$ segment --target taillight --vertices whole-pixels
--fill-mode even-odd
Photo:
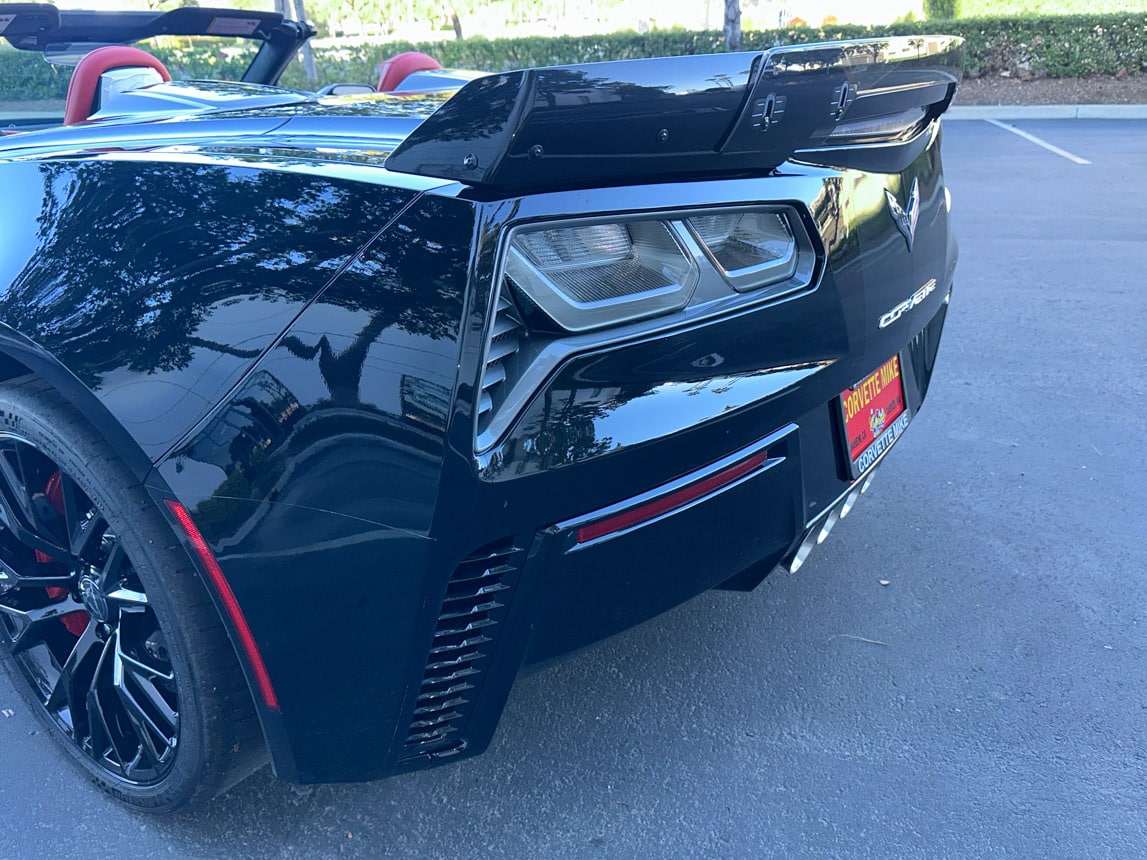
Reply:
[[[698,281],[698,266],[666,222],[647,220],[528,228],[515,231],[510,243],[506,264],[506,276],[535,304],[566,331],[579,332],[627,323],[678,310],[687,304]]]
[[[688,224],[730,286],[742,292],[787,280],[795,274],[797,267],[798,247],[788,220],[784,214],[774,211],[744,211],[695,216],[687,219]]]

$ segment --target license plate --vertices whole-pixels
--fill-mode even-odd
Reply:
[[[890,447],[908,425],[910,415],[905,404],[899,356],[895,356],[855,386],[844,390],[840,396],[840,406],[844,424],[851,474],[855,478],[870,467],[882,453]]]

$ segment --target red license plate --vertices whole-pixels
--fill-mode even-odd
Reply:
[[[873,373],[855,386],[844,390],[839,396],[851,469],[854,477],[865,471],[894,442],[907,426],[910,416],[905,404],[899,356],[894,356]]]

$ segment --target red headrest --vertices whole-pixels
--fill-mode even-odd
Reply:
[[[380,77],[377,89],[380,92],[394,92],[406,77],[415,72],[442,69],[441,64],[433,58],[423,53],[411,51],[398,54],[386,60],[378,66],[378,70]]]
[[[170,74],[159,60],[145,51],[129,46],[105,46],[88,53],[78,63],[69,82],[65,105],[64,125],[72,125],[88,119],[97,108],[95,101],[101,75],[113,69],[132,67],[143,67],[155,69],[164,81],[171,81]]]

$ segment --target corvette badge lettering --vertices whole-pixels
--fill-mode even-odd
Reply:
[[[919,193],[918,180],[914,178],[910,194],[906,206],[902,208],[896,197],[886,188],[885,194],[893,220],[906,241],[909,252],[912,251],[914,236],[919,214]]]
[[[878,327],[883,329],[897,320],[906,312],[922,302],[936,288],[936,279],[931,279],[922,286],[905,300],[901,302],[880,317]]]

